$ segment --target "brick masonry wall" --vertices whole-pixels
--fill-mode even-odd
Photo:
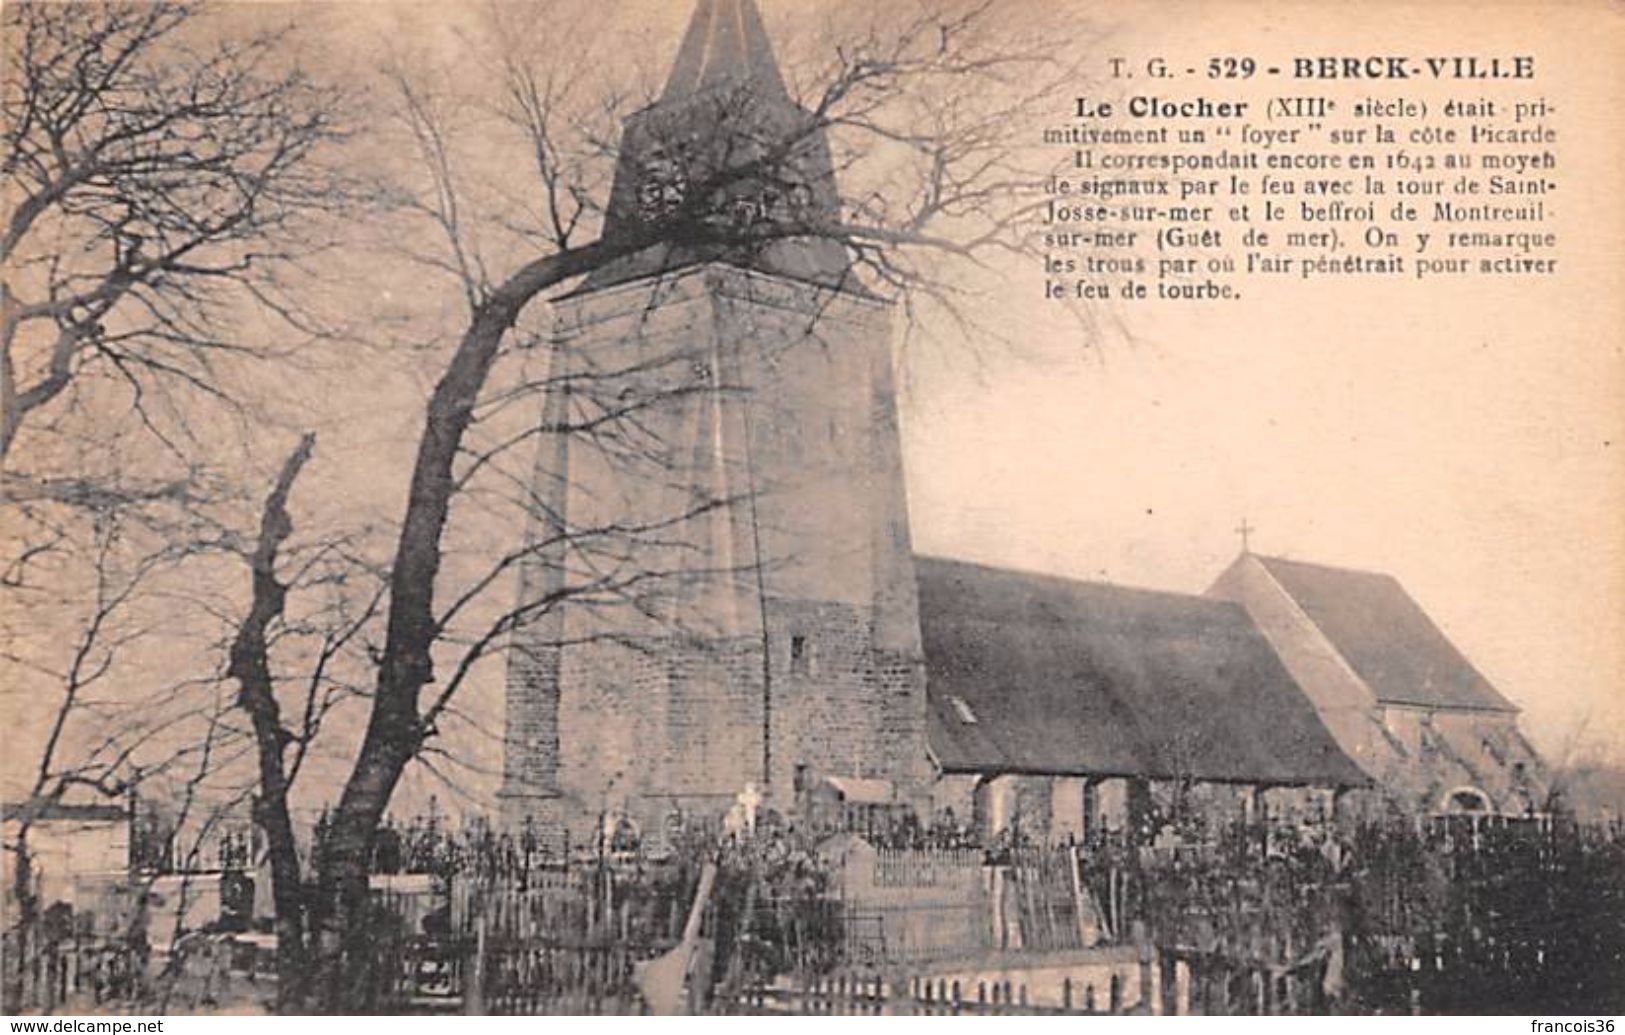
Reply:
[[[798,766],[809,776],[844,775],[884,779],[901,788],[921,785],[927,777],[923,662],[918,657],[877,645],[875,610],[840,603],[784,600],[771,602],[769,609],[770,648],[773,660],[773,712],[772,791],[779,801],[789,800]],[[796,640],[802,643],[800,660],[793,656]]]
[[[621,406],[638,406],[637,420],[541,447],[535,484],[545,512],[533,520],[532,540],[564,522],[571,532],[568,552],[540,552],[526,565],[521,593],[601,577],[606,570],[635,573],[629,590],[587,596],[519,631],[509,663],[505,817],[512,824],[548,811],[576,836],[589,836],[604,812],[624,812],[646,830],[677,808],[716,817],[749,782],[782,808],[791,804],[797,773],[889,779],[907,800],[917,800],[928,784],[925,687],[885,306],[727,267],[705,267],[656,284],[623,286],[563,305],[554,369],[571,373],[574,399],[563,411],[574,421]],[[643,535],[614,539],[602,530],[643,525]]]

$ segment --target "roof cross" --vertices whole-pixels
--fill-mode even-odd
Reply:
[[[1235,531],[1240,535],[1243,553],[1250,553],[1250,537],[1252,533],[1256,531],[1256,527],[1250,524],[1244,516],[1242,521]]]

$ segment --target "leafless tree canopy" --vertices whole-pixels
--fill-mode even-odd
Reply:
[[[3,191],[10,211],[0,242],[5,314],[0,330],[0,453],[15,470],[12,447],[26,426],[45,434],[65,419],[71,387],[90,380],[120,384],[152,434],[168,441],[185,434],[184,393],[224,394],[215,366],[220,354],[256,350],[239,333],[245,303],[259,303],[298,325],[301,312],[282,287],[287,268],[311,244],[309,215],[343,204],[343,183],[323,166],[323,148],[337,140],[336,96],[288,64],[277,33],[215,42],[198,38],[199,9],[193,4],[20,4],[7,5]]]
[[[433,765],[434,741],[478,667],[502,651],[513,628],[575,595],[649,608],[664,573],[627,568],[631,541],[659,541],[724,500],[692,496],[669,509],[521,541],[514,529],[545,506],[529,476],[538,438],[577,436],[649,473],[666,460],[654,413],[702,386],[661,372],[532,360],[547,295],[663,248],[720,258],[758,257],[795,240],[820,254],[835,283],[897,299],[913,328],[975,324],[963,271],[1026,249],[1024,194],[1036,177],[1009,146],[1051,87],[1071,73],[1033,33],[995,17],[991,3],[938,0],[897,10],[837,4],[819,32],[790,44],[785,104],[764,106],[753,90],[716,90],[678,121],[631,116],[641,160],[659,156],[678,188],[648,204],[617,176],[621,120],[651,98],[652,84],[613,49],[619,37],[564,4],[493,6],[464,23],[460,51],[442,66],[400,55],[379,69],[368,135],[395,189],[366,197],[332,156],[348,139],[337,118],[344,95],[297,68],[287,34],[198,31],[210,12],[194,4],[8,5],[4,186],[10,214],[0,245],[5,313],[0,332],[0,455],[7,493],[29,530],[5,559],[17,584],[42,554],[86,558],[86,522],[128,513],[141,529],[141,550],[207,569],[185,591],[210,631],[168,685],[234,689],[241,713],[208,719],[212,758],[253,761],[257,816],[272,838],[289,953],[340,961],[374,833],[408,764]],[[391,483],[405,483],[404,506],[382,545],[375,529],[308,520],[300,472],[347,460],[341,443],[298,444],[234,393],[231,371],[247,359],[270,377],[287,354],[243,332],[270,314],[295,342],[333,336],[309,311],[299,285],[342,265],[369,264],[434,319],[378,329],[366,346],[411,344],[430,384],[411,461]],[[318,870],[325,888],[318,924],[300,911],[306,867],[292,836],[287,797],[331,711],[358,699],[366,731],[342,752],[348,770]],[[261,465],[286,459],[271,491],[211,467],[204,440],[224,407],[250,430]],[[563,538],[610,563],[512,607],[515,574],[527,558],[553,555]],[[112,434],[134,428],[138,461],[92,459]],[[577,405],[538,423],[534,400],[567,386]],[[725,129],[704,149],[686,143],[694,119]],[[64,723],[84,704],[69,667],[65,676]],[[365,237],[372,219],[388,224],[389,248]],[[265,499],[256,519],[224,503]],[[625,384],[658,381],[659,390],[624,396]],[[692,359],[676,353],[660,362],[686,372]],[[338,970],[321,994],[343,996]]]

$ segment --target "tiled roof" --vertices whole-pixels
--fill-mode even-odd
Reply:
[[[916,562],[930,705],[932,752],[946,771],[1138,776],[1250,783],[1351,786],[1370,782],[1339,747],[1240,605],[1211,599],[1081,582],[920,556]]]
[[[1471,664],[1394,578],[1387,575],[1259,556],[1258,560],[1382,702],[1420,706],[1505,711],[1517,711]]]

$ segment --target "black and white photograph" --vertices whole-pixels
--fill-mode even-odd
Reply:
[[[368,1016],[749,1017],[1499,1017],[1518,1031],[1606,1034],[1625,1008],[1625,128],[1625,9],[1610,0],[1323,4],[1302,0],[155,0],[7,0],[0,8],[0,992],[12,1018]]]

